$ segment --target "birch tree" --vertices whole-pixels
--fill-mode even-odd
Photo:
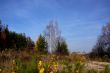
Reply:
[[[46,40],[48,43],[48,49],[49,53],[54,53],[56,51],[57,47],[58,39],[56,38],[60,37],[60,30],[59,30],[57,22],[50,21],[49,25],[47,25],[45,32],[44,31]]]

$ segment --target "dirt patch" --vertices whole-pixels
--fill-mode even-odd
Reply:
[[[110,68],[110,63],[106,62],[102,62],[94,61],[90,61],[86,63],[87,70],[88,69],[95,69],[99,71],[103,70],[107,64]]]

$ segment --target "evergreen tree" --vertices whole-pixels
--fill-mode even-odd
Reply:
[[[24,33],[17,33],[13,31],[14,32],[10,31],[9,32],[8,25],[1,24],[3,23],[0,21],[0,50],[11,49],[17,49],[15,50],[27,48],[32,47],[30,48],[34,47],[34,42],[28,37],[26,37]]]
[[[57,48],[56,52],[57,54],[68,55],[69,53],[66,41],[63,39],[60,40],[59,38]]]
[[[35,45],[38,52],[41,53],[47,53],[48,51],[48,45],[46,41],[44,36],[40,35],[37,41],[36,40],[36,45]]]

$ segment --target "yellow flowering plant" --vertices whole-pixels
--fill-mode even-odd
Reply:
[[[39,71],[39,73],[44,73],[44,68],[42,67]]]
[[[38,64],[38,69],[40,70],[42,66],[42,61],[39,61]]]
[[[44,73],[44,69],[45,70],[43,66],[43,62],[41,61],[38,62],[38,67],[39,73]]]
[[[53,62],[55,63],[53,63],[54,69],[54,71],[57,72],[58,70],[58,63]]]

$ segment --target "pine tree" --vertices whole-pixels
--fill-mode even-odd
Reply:
[[[69,53],[66,41],[63,39],[59,40],[58,39],[58,43],[56,53],[62,55],[68,55]]]
[[[36,40],[36,45],[35,46],[37,47],[35,47],[39,53],[47,53],[48,52],[48,48],[47,43],[44,36],[40,35],[37,41]]]

